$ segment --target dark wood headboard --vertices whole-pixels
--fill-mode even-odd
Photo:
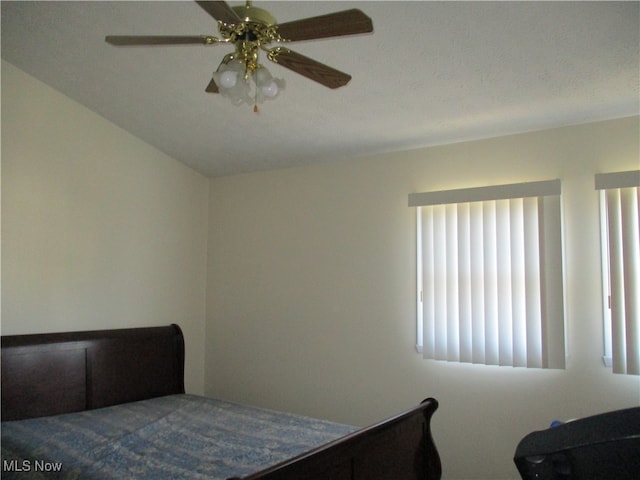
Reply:
[[[1,337],[1,421],[14,420],[87,410],[171,394],[184,393],[184,367],[185,351],[183,334],[178,324],[172,326],[90,331],[7,336]]]

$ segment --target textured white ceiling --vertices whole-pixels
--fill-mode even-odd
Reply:
[[[357,7],[373,18],[374,34],[292,43],[291,49],[353,75],[348,85],[334,91],[278,66],[268,65],[273,74],[286,79],[287,88],[276,101],[264,103],[258,115],[248,106],[236,107],[220,96],[203,92],[223,56],[232,50],[229,45],[117,48],[104,43],[104,35],[180,35],[217,34],[216,23],[192,1],[166,2],[24,2],[2,1],[1,57],[154,146],[209,177],[298,165],[394,150],[401,150],[639,114],[640,29],[639,2],[550,2],[254,1],[254,5],[268,10],[281,22]]]

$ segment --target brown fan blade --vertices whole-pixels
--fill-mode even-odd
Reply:
[[[350,81],[351,76],[295,52],[285,49],[277,49],[273,55],[269,56],[273,61],[293,71],[319,83],[333,89],[346,85]]]
[[[242,23],[242,19],[238,15],[225,1],[197,1],[195,2],[215,19],[227,24],[235,24]]]
[[[372,20],[359,9],[348,10],[284,23],[277,25],[277,32],[285,39],[291,41],[295,41],[315,39],[372,32],[373,28]]]
[[[201,35],[199,36],[106,36],[105,41],[110,44],[118,46],[141,46],[145,45],[149,46],[156,45],[173,45],[196,44],[211,44],[218,40],[214,37]]]
[[[217,85],[213,79],[211,79],[205,90],[208,93],[219,93],[219,90]]]

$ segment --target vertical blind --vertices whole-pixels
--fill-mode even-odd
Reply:
[[[409,195],[409,205],[418,207],[418,283],[419,289],[418,318],[424,358],[460,362],[545,368],[565,368],[563,282],[561,247],[560,180],[551,181],[413,194]]]
[[[610,325],[605,326],[610,332],[610,343],[604,348],[611,351],[613,372],[640,375],[640,223],[639,219],[640,203],[640,171],[630,171],[595,175],[595,189],[600,190],[603,222],[603,239],[606,243],[603,249],[605,272],[605,280],[608,280],[608,304],[610,315]]]

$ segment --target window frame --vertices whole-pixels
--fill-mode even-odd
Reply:
[[[566,348],[564,290],[564,281],[562,227],[562,211],[560,199],[561,191],[561,183],[559,179],[545,181],[481,187],[453,190],[419,193],[413,193],[409,195],[409,207],[416,207],[416,351],[424,354],[423,342],[424,326],[424,298],[422,240],[423,228],[421,210],[423,206],[432,206],[450,203],[461,204],[483,201],[522,199],[529,197],[543,198],[549,196],[558,196],[557,208],[558,222],[557,229],[559,236],[558,250],[561,270],[559,283],[561,287],[560,304],[561,326],[559,331],[562,337],[556,344],[562,344],[560,349],[556,346],[551,349],[555,352],[548,358],[544,358],[542,364],[539,368],[557,368],[564,369],[566,365]],[[496,365],[485,358],[482,362],[463,360],[447,360],[462,363],[470,363],[490,365]],[[498,365],[515,365],[516,361],[512,358],[512,363],[504,363],[498,362]],[[548,335],[541,341],[546,342],[552,341]],[[540,309],[547,308],[541,302]],[[544,235],[539,230],[538,235]],[[553,327],[554,333],[558,327]]]
[[[628,296],[635,299],[638,295],[625,293],[627,288],[640,285],[640,252],[636,250],[635,254],[625,251],[624,242],[628,245],[637,246],[640,232],[634,232],[639,236],[633,241],[628,240],[633,234],[634,228],[625,232],[625,227],[629,227],[630,223],[623,221],[625,206],[623,192],[613,191],[631,188],[636,188],[635,196],[640,196],[640,170],[621,172],[595,174],[595,185],[599,198],[599,208],[601,251],[603,340],[603,363],[616,374],[640,375],[640,358],[627,355],[629,350],[638,352],[640,348],[640,333],[634,341],[627,341],[628,331],[639,333],[640,329],[640,316],[638,304],[633,302],[629,304]],[[620,229],[614,234],[616,239],[621,242],[615,249],[622,264],[622,272],[619,265],[612,270],[611,261],[612,251],[610,243],[611,235],[610,229],[611,223],[609,216],[610,210],[608,194],[619,195],[615,204],[618,208],[617,213],[621,215],[618,220]],[[621,289],[617,296],[613,290],[612,279],[614,274]],[[616,357],[614,343],[615,341],[626,354],[621,357]],[[614,320],[613,307],[625,312]],[[635,318],[628,316],[627,307],[632,315],[635,313]],[[640,211],[640,200],[634,207]],[[632,268],[627,268],[629,260],[633,264]],[[618,329],[614,333],[614,321]],[[640,225],[640,219],[634,219],[638,222],[635,226]],[[626,278],[629,273],[632,278]]]

